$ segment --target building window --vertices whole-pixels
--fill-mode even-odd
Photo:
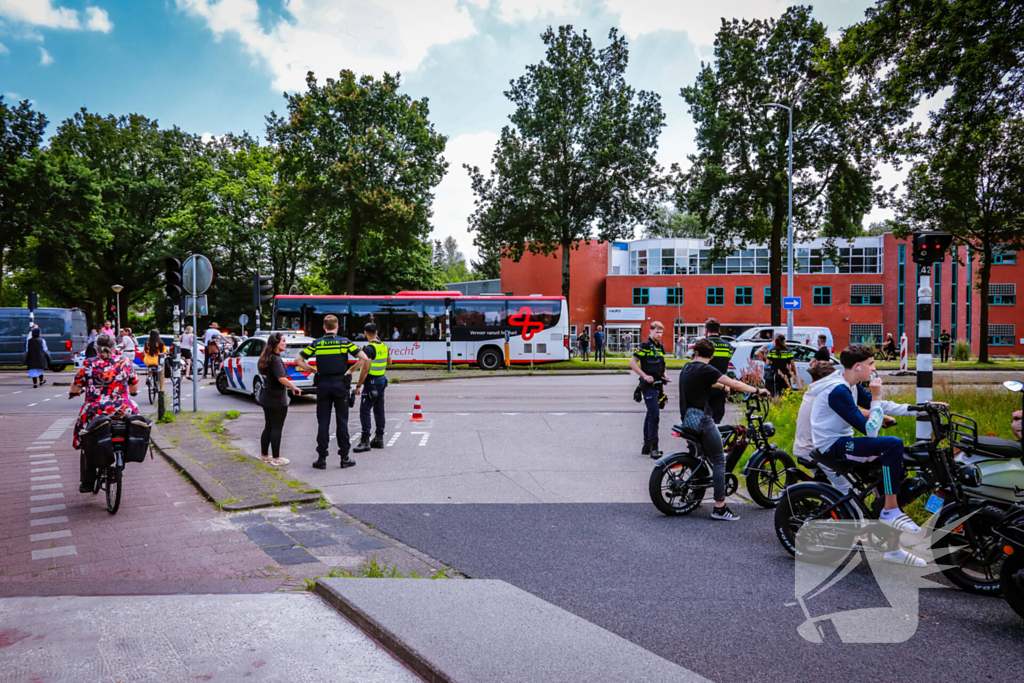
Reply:
[[[740,306],[751,306],[753,301],[752,287],[735,287],[735,305]]]
[[[813,305],[822,306],[831,306],[831,286],[816,286],[813,290]]]
[[[767,285],[764,289],[764,305],[769,306],[771,305],[771,287]]]
[[[683,305],[684,301],[683,294],[683,287],[669,287],[667,290],[667,299],[666,303],[669,305]]]
[[[1004,252],[1002,253],[994,253],[992,263],[994,265],[1016,265],[1016,252]]]
[[[851,285],[850,301],[851,305],[882,305],[883,301],[883,285],[879,284],[874,284],[870,285]]]
[[[707,306],[724,306],[724,287],[707,287]]]
[[[1015,325],[1011,324],[989,324],[988,346],[1013,346],[1015,343]]]
[[[882,337],[882,324],[851,324],[850,329],[850,344],[859,344],[876,345],[881,343]]]
[[[1015,305],[1015,284],[989,284],[989,305]]]
[[[633,305],[636,306],[645,305],[649,304],[650,297],[649,296],[649,288],[645,287],[633,287]]]

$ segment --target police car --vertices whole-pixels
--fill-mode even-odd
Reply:
[[[221,394],[227,394],[231,392],[246,394],[255,398],[259,391],[262,381],[257,365],[260,356],[268,340],[263,335],[245,340],[237,349],[229,354],[223,364],[221,371],[216,378],[216,387]],[[285,334],[287,347],[281,355],[288,378],[304,393],[315,393],[312,375],[301,370],[294,363],[300,351],[315,341],[313,338],[294,334]],[[315,367],[315,358],[308,363]]]

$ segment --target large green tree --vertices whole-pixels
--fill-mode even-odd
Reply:
[[[335,249],[332,258],[344,258],[346,271],[345,292],[355,294],[359,260],[379,254],[381,248],[411,249],[428,236],[433,192],[448,168],[443,156],[447,138],[437,133],[429,119],[428,99],[415,100],[400,91],[400,75],[385,74],[379,80],[367,75],[359,77],[347,70],[320,85],[311,71],[307,76],[307,92],[287,95],[288,117],[280,117],[272,112],[267,118],[269,140],[280,149],[278,206],[273,219],[273,226],[303,223],[312,227],[314,244]],[[378,251],[367,251],[371,243]]]
[[[434,240],[433,245],[432,263],[437,270],[444,283],[451,283],[467,281],[473,279],[475,273],[471,273],[467,266],[465,257],[459,248],[458,244],[454,237],[449,236],[442,240]]]
[[[901,218],[907,222],[903,235],[919,230],[940,230],[954,236],[954,244],[966,245],[982,259],[978,271],[978,286],[980,305],[980,362],[988,361],[989,287],[993,254],[1003,251],[1024,249],[1024,117],[1018,116],[1003,120],[984,116],[984,122],[969,127],[960,125],[956,117],[950,121],[935,117],[927,133],[919,141],[922,153],[909,172],[906,184],[906,195],[899,203]]]
[[[707,231],[700,222],[700,217],[694,214],[681,212],[671,207],[660,207],[657,212],[655,220],[644,230],[644,237],[649,238],[686,238],[703,239],[707,237]]]
[[[596,50],[587,32],[576,33],[570,25],[555,30],[549,27],[541,36],[547,48],[545,61],[527,67],[525,75],[511,82],[506,96],[516,107],[493,152],[493,169],[487,177],[476,167],[467,167],[476,197],[476,210],[469,220],[477,246],[492,253],[502,245],[507,256],[517,260],[526,252],[546,254],[562,251],[562,296],[570,296],[570,253],[582,241],[594,238],[609,240],[631,236],[634,225],[648,223],[664,193],[662,170],[654,157],[665,118],[657,93],[635,90],[624,79],[629,56],[627,42],[612,29],[607,46]],[[488,274],[497,277],[492,265]]]
[[[855,87],[852,75],[842,71],[822,73],[818,68],[821,53],[830,48],[825,26],[812,18],[809,6],[788,8],[778,20],[724,20],[715,40],[714,63],[703,64],[695,84],[680,91],[696,123],[698,153],[689,157],[693,167],[685,174],[678,199],[679,208],[698,215],[713,242],[715,255],[734,250],[734,241],[769,244],[772,325],[780,325],[784,243],[788,213],[789,117],[787,111],[764,105],[776,102],[793,108],[793,221],[795,241],[810,236],[851,237],[861,234],[862,218],[881,197],[873,186],[878,177],[871,146],[894,115],[887,108],[876,106],[869,89]]]

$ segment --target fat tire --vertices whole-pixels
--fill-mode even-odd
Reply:
[[[106,488],[106,495],[107,509],[110,514],[115,514],[118,510],[121,498],[122,468],[113,465],[108,468]]]
[[[1000,577],[1001,588],[1003,596],[1012,609],[1024,619],[1024,552],[1018,547],[1013,555],[1007,557],[1004,561]]]
[[[990,549],[990,554],[999,553],[1001,557],[989,565],[991,578],[980,579],[967,574],[958,563],[941,571],[947,579],[959,588],[967,592],[984,595],[1000,595],[1000,568],[996,565],[1003,556],[1001,551],[1002,540],[992,532],[993,519],[982,513],[973,516],[968,522],[975,534],[986,547]],[[939,512],[930,531],[933,535],[943,527],[985,507],[981,501],[971,501],[964,504],[966,511],[962,510],[960,506],[950,505]],[[937,550],[959,545],[964,546],[964,550],[959,551],[962,555],[967,549],[966,537],[952,532],[935,539],[932,543],[932,548]],[[941,557],[938,562],[948,565],[954,560],[954,554]]]
[[[665,478],[668,471],[681,466],[683,470],[677,474],[686,477],[692,476],[701,465],[701,460],[687,453],[671,457],[654,468],[649,479],[649,492],[652,502],[659,511],[666,515],[677,516],[688,514],[700,506],[707,488],[692,489],[686,499],[680,499],[681,504],[675,505],[665,499],[663,487]]]
[[[815,564],[833,564],[842,560],[848,553],[852,552],[856,542],[856,535],[851,525],[848,530],[840,530],[828,547],[820,547],[819,552],[811,552],[797,545],[796,537],[804,522],[795,528],[794,519],[805,519],[814,513],[814,508],[819,508],[827,502],[832,504],[842,497],[836,492],[830,492],[822,487],[798,485],[787,489],[775,508],[774,525],[779,542],[788,552],[799,560]],[[834,509],[833,519],[845,522],[854,520],[847,506]]]
[[[755,503],[764,508],[771,509],[776,507],[784,492],[785,488],[792,484],[791,476],[785,471],[796,466],[791,457],[782,451],[772,450],[765,453],[754,454],[755,461],[746,466],[752,470],[747,476],[745,482],[748,494]],[[762,492],[761,483],[767,479],[769,494]],[[772,476],[767,470],[771,467],[776,474]]]

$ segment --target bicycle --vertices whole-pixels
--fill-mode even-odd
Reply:
[[[107,509],[110,514],[114,514],[118,511],[121,498],[122,482],[122,475],[124,468],[124,461],[123,457],[124,445],[127,435],[127,422],[123,420],[111,419],[111,441],[114,453],[114,461],[108,466],[95,468],[94,472],[93,495],[97,494],[101,490],[105,491]],[[82,458],[87,457],[83,451]]]
[[[158,374],[160,370],[160,365],[146,367],[146,383],[148,399],[150,404],[153,405],[156,401],[159,391],[159,379]]]

